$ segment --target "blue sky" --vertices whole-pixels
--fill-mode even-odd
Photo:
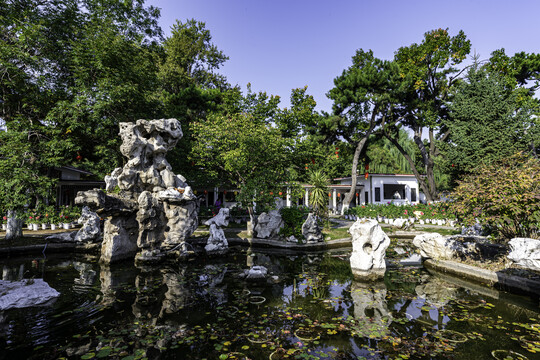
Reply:
[[[170,35],[170,27],[178,20],[184,21],[191,18],[205,22],[213,37],[213,43],[230,58],[219,71],[226,76],[231,85],[239,85],[245,93],[247,83],[251,83],[253,91],[262,91],[282,97],[281,107],[289,106],[290,89],[306,86],[317,102],[317,110],[331,111],[332,102],[325,95],[333,86],[333,79],[351,64],[351,58],[357,49],[372,49],[377,57],[390,60],[399,47],[421,42],[425,32],[438,28],[448,28],[452,36],[462,29],[472,42],[472,52],[476,51],[482,60],[488,58],[492,51],[503,47],[510,56],[519,51],[540,53],[540,22],[537,17],[540,12],[540,0],[461,0],[457,1],[417,0],[386,1],[318,0],[147,0],[146,5],[154,5],[162,9],[160,24],[166,35]]]

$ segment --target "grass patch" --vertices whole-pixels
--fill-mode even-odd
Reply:
[[[331,228],[329,229],[323,229],[322,233],[323,233],[325,241],[326,240],[333,240],[347,238],[351,236],[348,232],[348,228]]]

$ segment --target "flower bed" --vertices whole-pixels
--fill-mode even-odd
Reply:
[[[417,221],[421,224],[450,225],[453,226],[457,224],[456,216],[448,210],[448,203],[437,203],[435,204],[398,205],[390,204],[384,205],[368,204],[350,208],[347,213],[347,217],[368,218],[376,219],[381,222],[387,219],[396,219],[401,218],[408,219],[412,221]]]

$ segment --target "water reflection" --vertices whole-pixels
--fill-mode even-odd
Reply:
[[[356,321],[354,328],[354,332],[357,336],[375,338],[380,338],[387,335],[389,327],[392,322],[392,315],[388,308],[386,299],[387,295],[387,290],[386,285],[382,282],[366,283],[355,281],[351,285],[351,295],[354,305],[354,317]]]
[[[237,252],[233,249],[226,257],[210,258],[202,257],[190,262],[134,267],[126,265],[101,266],[90,259],[48,260],[38,269],[33,268],[30,261],[3,266],[2,276],[15,279],[43,274],[62,295],[54,306],[0,313],[0,352],[11,358],[56,358],[64,356],[79,357],[93,353],[94,358],[107,345],[113,357],[182,358],[190,359],[219,358],[232,352],[244,351],[253,360],[268,359],[272,347],[281,348],[307,358],[312,356],[347,359],[363,356],[373,359],[407,354],[412,358],[423,356],[435,359],[447,358],[445,352],[462,354],[486,352],[486,346],[520,347],[504,331],[489,333],[481,322],[494,328],[499,325],[529,331],[516,325],[520,320],[540,323],[538,311],[507,314],[508,308],[502,300],[490,299],[498,305],[487,306],[481,295],[461,286],[451,284],[420,269],[400,269],[387,276],[386,282],[368,283],[353,281],[347,256],[323,254],[279,254],[263,251]],[[466,345],[445,343],[452,351],[447,351],[438,337],[442,330],[460,331],[469,339]],[[263,266],[269,269],[267,278],[256,282],[239,277],[246,267]],[[472,341],[482,333],[487,333],[488,340]],[[43,343],[47,351],[32,350]]]

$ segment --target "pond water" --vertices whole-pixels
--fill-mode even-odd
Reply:
[[[186,262],[165,264],[154,267],[136,267],[128,263],[110,267],[98,265],[97,258],[65,256],[3,260],[3,279],[42,278],[62,295],[46,306],[0,311],[0,359],[99,359],[279,359],[283,358],[326,359],[493,359],[492,352],[502,348],[516,359],[519,353],[530,359],[540,358],[540,311],[537,300],[508,294],[439,277],[417,267],[397,267],[388,269],[384,281],[366,284],[352,280],[347,251],[338,251],[314,254],[282,253],[259,250],[232,249],[227,256],[212,258],[198,257]],[[262,281],[245,280],[240,275],[253,264],[267,267],[272,276]],[[505,358],[504,353],[493,353],[501,359]]]

